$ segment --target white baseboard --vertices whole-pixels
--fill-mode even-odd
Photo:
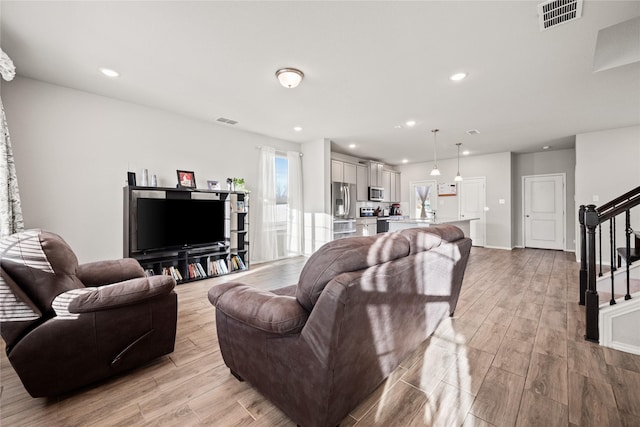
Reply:
[[[491,249],[509,250],[510,251],[514,249],[512,247],[508,247],[494,246],[486,245],[483,247]]]

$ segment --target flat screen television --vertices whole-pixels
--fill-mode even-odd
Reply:
[[[225,202],[217,200],[137,198],[137,243],[136,248],[137,252],[174,248],[203,246],[209,244],[214,244],[225,240]]]

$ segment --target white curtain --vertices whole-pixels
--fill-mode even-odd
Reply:
[[[0,237],[7,236],[23,230],[24,226],[16,173],[13,157],[9,132],[2,102],[0,98],[0,108],[1,112],[0,121]],[[10,58],[0,49],[0,73],[5,81],[11,81],[15,75],[15,68]]]
[[[252,197],[251,212],[251,228],[253,236],[251,240],[252,244],[252,259],[256,262],[262,262],[277,259],[278,255],[277,245],[276,212],[276,198],[275,149],[268,147],[260,147],[258,170],[258,179],[259,179],[256,197]]]
[[[288,168],[288,208],[286,250],[287,256],[294,256],[302,254],[303,248],[303,201],[302,178],[302,164],[299,152],[287,152]]]

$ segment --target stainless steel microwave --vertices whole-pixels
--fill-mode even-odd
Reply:
[[[383,201],[384,199],[384,188],[380,187],[369,187],[369,200],[372,201]]]

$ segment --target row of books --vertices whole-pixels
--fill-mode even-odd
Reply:
[[[183,278],[178,268],[177,268],[173,266],[169,266],[171,267],[164,267],[162,271],[162,274],[172,276],[176,281],[180,281],[184,279]]]
[[[208,276],[205,272],[203,267],[202,266],[199,262],[195,263],[190,263],[188,266],[188,271],[189,277],[190,279],[197,278],[207,278]]]
[[[229,271],[226,263],[224,259],[218,259],[216,260],[211,260],[209,264],[209,274],[212,275],[218,275],[225,274],[229,273]]]
[[[232,271],[241,270],[246,270],[247,268],[243,261],[238,255],[234,254],[233,253],[230,257],[231,267],[232,267]]]

